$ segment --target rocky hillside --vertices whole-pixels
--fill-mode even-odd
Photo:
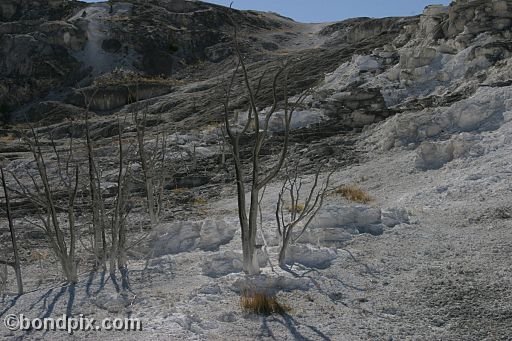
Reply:
[[[36,167],[19,133],[29,122],[39,134],[51,173],[57,178],[57,160],[50,145],[64,151],[72,135],[85,166],[85,116],[87,112],[107,208],[111,207],[116,184],[118,143],[131,153],[136,136],[133,113],[146,113],[148,134],[161,133],[168,146],[164,154],[174,161],[166,172],[163,194],[166,204],[160,226],[151,231],[143,202],[144,189],[140,182],[129,180],[129,233],[138,242],[128,254],[133,293],[122,292],[101,273],[91,272],[91,258],[84,245],[79,246],[81,278],[77,286],[56,288],[62,277],[59,271],[49,274],[46,267],[57,268],[56,257],[37,258],[32,251],[49,248],[42,232],[26,221],[36,213],[22,199],[13,200],[28,294],[20,297],[7,297],[0,311],[45,316],[72,312],[100,318],[112,315],[142,318],[145,332],[119,334],[122,339],[222,339],[423,340],[509,340],[512,321],[511,222],[512,141],[512,0],[456,0],[448,6],[432,5],[415,17],[356,18],[333,23],[303,24],[274,13],[235,10],[199,1],[173,0],[131,0],[89,4],[76,1],[28,1],[0,0],[0,116],[0,155],[7,159],[6,168],[31,187]],[[262,81],[256,100],[262,113],[272,104],[272,74],[285,60],[290,62],[287,91],[291,99],[308,89],[308,95],[293,116],[289,154],[308,185],[320,162],[332,173],[332,185],[355,184],[367,191],[373,200],[362,204],[329,195],[315,220],[288,254],[289,273],[274,267],[280,241],[275,225],[275,201],[282,185],[280,175],[269,185],[262,200],[260,261],[264,274],[248,280],[241,272],[241,251],[233,161],[222,138],[221,123],[226,88],[235,66],[232,19],[239,28],[240,49],[247,63],[250,82]],[[240,313],[238,295],[250,285],[275,291],[293,307],[289,315],[260,317]],[[229,110],[237,123],[245,123],[248,98],[242,78],[235,78]],[[275,160],[282,137],[282,110],[270,122],[270,138],[262,148],[263,163]],[[12,259],[7,223],[0,221],[0,259]],[[85,205],[79,209],[78,224],[87,237],[90,211]],[[251,159],[251,139],[241,140],[242,162]],[[37,331],[2,333],[6,337],[46,337]],[[142,172],[137,161],[129,160],[134,177]],[[150,138],[147,144],[155,147],[162,140]],[[277,91],[282,94],[284,84],[279,80]],[[76,337],[98,337],[84,332]]]

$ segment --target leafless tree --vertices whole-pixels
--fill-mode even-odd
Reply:
[[[143,178],[141,181],[145,187],[146,201],[151,224],[152,228],[158,225],[163,207],[163,193],[166,169],[166,156],[167,148],[166,139],[164,134],[157,133],[154,142],[154,146],[151,150],[146,143],[147,112],[145,110],[140,118],[137,110],[134,115],[134,121],[136,126],[137,140],[137,150],[142,170]]]
[[[326,180],[320,184],[319,179],[322,167],[318,168],[315,174],[313,183],[309,191],[303,200],[302,196],[304,180],[299,174],[297,165],[292,173],[287,171],[285,180],[279,193],[275,211],[278,231],[281,239],[281,243],[279,255],[279,266],[286,269],[286,253],[290,244],[295,243],[304,233],[315,216],[323,205],[323,201],[328,191],[330,178],[333,172],[328,174]],[[302,223],[300,233],[294,235],[294,229]]]
[[[118,163],[117,186],[114,201],[114,207],[111,216],[111,239],[110,262],[110,275],[115,277],[116,269],[120,270],[124,282],[127,282],[128,269],[127,268],[127,232],[126,219],[129,213],[129,208],[127,207],[128,183],[131,168],[130,164],[126,164],[125,155],[125,149],[123,145],[123,129],[119,115],[117,119],[118,135],[118,155],[119,153]]]
[[[99,171],[94,153],[94,145],[91,137],[90,126],[90,106],[96,94],[97,90],[92,95],[88,95],[85,91],[81,91],[86,105],[85,116],[85,128],[88,168],[88,174],[91,206],[92,210],[92,232],[93,236],[92,243],[92,249],[95,259],[95,268],[105,268],[107,245],[105,228],[106,230],[106,216],[104,203],[101,186],[101,176]]]
[[[43,229],[50,242],[51,247],[61,264],[63,272],[68,282],[77,283],[77,262],[75,257],[77,234],[75,223],[75,205],[80,183],[79,178],[80,171],[79,164],[74,156],[73,138],[71,135],[66,159],[62,160],[61,156],[56,147],[55,142],[51,139],[51,145],[57,161],[56,169],[57,179],[52,181],[44,154],[41,148],[42,144],[34,128],[31,128],[31,137],[25,136],[24,138],[32,153],[37,169],[37,177],[28,172],[26,173],[33,183],[31,189],[21,181],[17,175],[11,172],[19,188],[18,194],[28,199],[36,209],[36,215],[41,224],[29,221],[33,224]],[[59,212],[67,212],[67,218],[65,222],[69,238],[66,237],[59,216]],[[62,206],[56,199],[58,195],[62,195],[67,199]]]
[[[272,85],[273,103],[266,113],[260,112],[258,104],[256,99],[261,88],[265,73],[260,76],[256,85],[251,84],[248,70],[239,46],[237,34],[237,24],[231,19],[235,28],[234,39],[234,48],[238,61],[237,65],[228,84],[223,105],[224,109],[224,123],[227,137],[231,145],[234,162],[238,196],[238,210],[242,236],[243,260],[243,268],[246,273],[251,274],[259,273],[259,266],[256,254],[256,242],[259,193],[269,182],[277,176],[285,160],[288,151],[290,127],[293,112],[305,99],[306,93],[301,94],[293,104],[289,102],[287,85],[288,77],[288,63],[286,63],[275,72],[272,79]],[[269,124],[271,119],[280,108],[284,113],[284,136],[277,162],[268,169],[264,169],[262,164],[261,151],[262,147],[269,137]],[[230,102],[234,84],[240,71],[249,101],[248,116],[247,122],[239,129],[233,127],[230,121]],[[240,141],[241,137],[250,137],[252,141],[252,161],[248,171],[244,171],[244,166],[241,158]],[[250,194],[249,205],[245,196],[246,187],[245,182],[246,174],[251,178],[249,188]],[[282,97],[278,93],[278,81],[282,80]]]
[[[14,258],[14,267],[16,275],[17,285],[19,295],[23,294],[23,285],[21,272],[21,268],[18,251],[17,242],[13,220],[11,213],[10,201],[9,192],[7,187],[3,165],[0,165],[0,172],[2,180],[2,185],[4,192],[5,201],[6,207],[6,214],[8,221],[12,244],[13,248]]]

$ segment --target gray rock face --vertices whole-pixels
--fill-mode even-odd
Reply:
[[[116,81],[111,83],[107,82],[93,86],[80,89],[80,92],[74,90],[66,99],[67,103],[85,108],[87,101],[90,110],[101,111],[106,111],[119,108],[133,102],[136,98],[142,100],[162,95],[171,92],[173,87],[169,84],[165,82],[149,81],[142,81],[138,84],[126,79],[124,83]],[[87,95],[87,100],[84,98],[83,93]]]
[[[381,19],[361,18],[354,18],[330,25],[323,29],[319,34],[326,35],[330,35],[335,32],[339,32],[333,43],[339,43],[343,42],[348,43],[356,43],[372,37],[387,34],[399,33],[404,25],[411,22],[415,22],[419,19],[411,18],[385,18]]]
[[[74,86],[80,81],[84,84],[91,84],[91,78],[121,68],[132,70],[151,76],[173,75],[199,61],[208,60],[220,62],[231,56],[231,49],[226,47],[230,40],[232,28],[227,13],[230,12],[243,31],[247,28],[265,30],[281,26],[288,21],[276,16],[260,16],[251,12],[234,11],[224,7],[186,0],[149,2],[137,0],[114,4],[112,14],[107,3],[86,4],[81,2],[62,0],[22,1],[6,0],[0,4],[0,77],[0,102],[11,110],[34,99],[47,96],[51,90],[65,90],[70,84]],[[99,89],[99,95],[92,105],[91,110],[110,110],[129,103],[125,94],[126,88],[121,85],[116,88],[111,86]],[[146,84],[146,89],[141,88],[141,99],[158,96],[170,91],[165,83],[152,87]],[[80,100],[72,99],[67,103],[76,104]]]
[[[70,47],[78,47],[83,38],[78,30],[70,26],[57,28],[62,31],[59,38],[48,38],[52,33],[34,32],[27,34],[3,34],[0,38],[0,76],[5,87],[0,87],[0,101],[8,106],[13,106],[21,102],[25,102],[37,97],[44,95],[53,87],[61,85],[65,82],[73,80],[79,67],[79,63],[68,54],[66,43]]]

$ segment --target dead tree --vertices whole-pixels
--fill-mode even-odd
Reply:
[[[148,214],[150,218],[151,226],[154,227],[158,225],[163,207],[163,193],[165,177],[165,169],[167,146],[165,136],[157,133],[155,138],[153,150],[149,150],[146,141],[147,113],[145,110],[140,118],[137,110],[134,115],[134,121],[136,126],[137,142],[137,151],[141,165],[143,178],[140,182],[144,183]]]
[[[256,99],[261,88],[265,73],[260,76],[256,86],[251,83],[249,73],[240,49],[237,36],[237,24],[231,19],[235,28],[234,37],[234,48],[238,61],[237,65],[227,87],[224,104],[224,123],[226,134],[231,145],[234,162],[237,189],[239,218],[242,237],[243,259],[243,269],[247,274],[259,274],[259,266],[256,254],[256,243],[259,194],[264,187],[277,176],[285,160],[288,151],[290,127],[293,113],[306,97],[306,93],[301,94],[295,103],[289,103],[287,85],[288,63],[286,63],[275,72],[272,81],[273,105],[264,113],[260,113],[258,104]],[[269,124],[271,119],[280,108],[284,113],[283,140],[277,162],[266,170],[262,164],[261,151],[262,147],[269,137]],[[230,103],[233,87],[240,70],[249,103],[247,123],[239,129],[234,128],[230,121]],[[252,158],[249,170],[245,170],[241,157],[240,141],[242,137],[249,137],[252,142]],[[246,199],[246,175],[250,178],[249,189],[250,195],[249,204]],[[283,83],[281,97],[278,93],[278,83],[280,79]]]
[[[111,226],[110,272],[111,277],[115,277],[116,270],[119,269],[122,277],[123,284],[123,288],[127,287],[128,279],[127,256],[126,252],[128,248],[127,245],[127,232],[126,219],[129,213],[128,202],[127,198],[128,194],[128,180],[131,176],[131,164],[125,162],[125,150],[122,137],[123,133],[122,125],[119,117],[117,118],[118,138],[118,152],[119,156],[118,161],[117,186],[114,201],[114,205],[113,210],[110,216]]]
[[[85,129],[87,153],[88,165],[88,174],[91,206],[92,212],[92,232],[93,236],[92,243],[92,249],[95,259],[95,268],[101,268],[105,269],[106,265],[106,255],[107,245],[105,228],[106,230],[106,218],[105,209],[101,186],[101,176],[99,171],[94,153],[94,147],[90,131],[90,106],[97,91],[97,89],[90,97],[84,92],[82,92],[86,106],[85,117]]]
[[[23,294],[23,285],[22,281],[21,268],[18,251],[17,242],[13,220],[11,213],[10,200],[5,178],[4,170],[2,165],[0,165],[0,170],[2,181],[2,187],[3,187],[6,206],[6,214],[8,221],[12,244],[13,248],[14,258],[14,267],[16,276],[18,291],[19,295]]]
[[[19,188],[18,194],[28,199],[37,210],[36,214],[41,224],[30,222],[43,229],[50,242],[50,246],[60,262],[66,279],[71,283],[76,283],[78,279],[77,272],[77,263],[75,255],[76,245],[75,203],[79,187],[79,163],[74,159],[72,135],[69,144],[68,154],[64,164],[52,138],[51,145],[57,161],[57,180],[53,182],[48,172],[47,162],[41,147],[41,143],[35,130],[31,127],[32,138],[25,136],[26,141],[30,149],[36,164],[38,179],[29,172],[27,174],[31,180],[33,189],[28,188],[16,175],[11,172]],[[66,226],[70,238],[66,238],[59,216],[59,212],[67,212]],[[65,196],[67,200],[62,207],[56,198],[58,194]]]
[[[290,245],[296,242],[304,233],[315,216],[323,205],[323,201],[328,191],[329,183],[332,172],[328,174],[326,180],[320,185],[319,178],[322,167],[319,167],[316,172],[313,183],[306,197],[302,200],[303,184],[303,178],[299,176],[298,167],[295,167],[293,173],[287,172],[286,177],[278,196],[275,213],[279,235],[281,239],[281,242],[278,262],[281,268],[286,268],[286,253]],[[295,228],[301,224],[303,222],[300,232],[294,235]]]

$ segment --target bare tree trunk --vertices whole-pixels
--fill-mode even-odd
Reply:
[[[88,172],[92,214],[93,215],[92,222],[93,244],[92,249],[95,259],[94,269],[102,268],[104,270],[106,267],[106,250],[107,250],[105,229],[106,225],[106,220],[105,211],[101,189],[101,181],[96,162],[93,143],[91,138],[89,121],[90,115],[89,108],[96,94],[97,90],[91,95],[89,97],[86,92],[82,92],[86,106],[85,123],[86,140],[88,163]]]
[[[86,139],[88,159],[89,175],[89,186],[91,194],[93,221],[93,251],[95,258],[95,268],[101,267],[105,268],[105,237],[104,239],[105,228],[103,200],[101,193],[100,181],[94,156],[92,142],[89,129],[89,113],[87,109],[86,118]]]
[[[286,266],[286,259],[287,251],[289,247],[291,239],[292,233],[291,235],[292,230],[288,230],[286,234],[282,239],[281,244],[281,246],[278,257],[278,263],[281,268],[285,268]]]
[[[23,294],[23,285],[22,281],[21,268],[18,251],[17,242],[13,220],[11,214],[9,193],[8,193],[3,167],[0,167],[0,169],[2,180],[2,184],[4,192],[6,204],[6,211],[11,237],[13,247],[14,257],[14,265],[16,276],[18,291],[19,295]]]
[[[121,212],[123,203],[122,192],[123,180],[122,182],[124,169],[123,166],[123,156],[122,137],[121,126],[118,117],[118,125],[119,133],[118,131],[119,145],[119,163],[118,167],[117,188],[116,199],[113,217],[112,218],[112,227],[111,231],[112,235],[112,245],[110,259],[110,273],[112,276],[115,275],[117,267],[116,262],[120,256],[119,243],[119,237],[121,221]]]
[[[255,187],[251,192],[251,199],[249,215],[248,238],[246,242],[247,253],[244,258],[244,265],[245,271],[251,275],[260,273],[260,269],[258,260],[256,252],[256,240],[258,223],[257,222],[259,211],[259,191]]]
[[[144,179],[143,180],[145,187],[148,212],[150,218],[151,226],[154,227],[158,224],[159,220],[160,202],[158,204],[158,208],[155,208],[155,191],[154,168],[155,164],[149,160],[145,146],[146,115],[145,112],[140,123],[136,113],[135,115],[135,119],[137,138],[138,151],[142,169]],[[165,153],[164,149],[161,153]],[[137,96],[137,101],[138,99],[138,93]]]
[[[119,269],[122,277],[123,287],[127,286],[127,281],[128,271],[127,267],[126,244],[127,237],[126,234],[126,216],[127,214],[126,201],[127,188],[126,188],[129,169],[129,165],[125,168],[124,152],[122,136],[122,129],[120,121],[118,116],[118,137],[119,161],[118,166],[117,189],[114,211],[112,219],[112,246],[110,258],[110,273],[112,277],[114,277],[117,269]]]

